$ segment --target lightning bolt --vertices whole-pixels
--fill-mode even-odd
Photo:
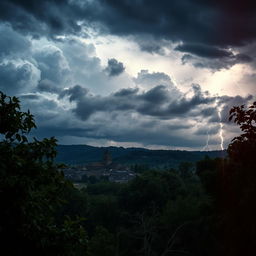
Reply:
[[[221,105],[218,99],[216,101],[216,106],[219,119],[219,132],[220,142],[220,146],[221,150],[224,150],[224,145],[223,147],[224,143],[223,130],[223,126],[221,113],[222,109],[222,103]]]
[[[210,150],[209,147],[209,142],[210,138],[209,133],[209,128],[207,131],[207,137],[206,144],[203,148],[202,151],[209,151]]]
[[[207,130],[207,135],[206,148],[205,148],[208,152],[209,150],[209,141],[210,137],[209,134],[209,130]]]

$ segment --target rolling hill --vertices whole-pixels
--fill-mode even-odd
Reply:
[[[57,155],[56,161],[60,163],[64,163],[70,165],[78,165],[101,161],[104,152],[107,150],[111,153],[113,161],[122,164],[129,165],[140,164],[147,165],[153,167],[176,167],[182,162],[195,162],[200,160],[207,156],[211,158],[222,157],[226,155],[226,151],[191,151],[169,150],[153,150],[142,148],[134,148],[112,147],[97,147],[85,145],[58,145],[57,150],[58,154]]]

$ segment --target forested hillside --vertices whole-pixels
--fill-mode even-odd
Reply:
[[[83,164],[99,161],[102,159],[103,154],[107,149],[111,154],[114,162],[127,165],[141,164],[146,165],[153,167],[170,167],[176,168],[182,162],[195,162],[201,160],[206,156],[211,158],[222,157],[226,156],[226,151],[191,151],[169,150],[151,150],[143,148],[134,148],[112,147],[96,147],[85,145],[57,145],[57,154],[56,161],[61,162],[72,165]]]

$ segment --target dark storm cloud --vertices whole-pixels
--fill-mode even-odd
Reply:
[[[115,76],[119,75],[124,72],[125,68],[122,62],[118,62],[115,58],[110,58],[112,59],[108,59],[108,64],[105,70],[109,76]]]
[[[133,143],[136,142],[141,144],[146,147],[151,145],[155,145],[181,147],[200,147],[203,143],[199,140],[196,141],[194,138],[183,136],[174,135],[173,130],[178,130],[181,128],[174,127],[174,128],[162,125],[152,127],[139,124],[140,125],[136,125],[128,130],[123,129],[121,132],[118,128],[115,130],[109,130],[104,134],[98,135],[98,137],[96,132],[94,138],[99,139],[108,139],[119,142],[129,142]]]
[[[75,101],[77,104],[73,110],[77,116],[83,120],[87,120],[93,115],[97,113],[121,113],[132,112],[140,114],[142,116],[150,116],[155,118],[164,120],[176,118],[184,118],[199,117],[206,118],[211,122],[215,123],[220,121],[217,112],[219,106],[221,106],[222,118],[222,122],[228,122],[229,110],[236,105],[246,104],[253,98],[252,94],[245,97],[238,96],[234,97],[224,96],[212,97],[202,91],[199,85],[192,85],[193,95],[188,99],[183,93],[179,97],[165,86],[161,85],[155,87],[147,91],[140,91],[136,88],[123,89],[111,95],[103,97],[97,96],[90,94],[88,89],[82,87],[78,85],[67,90],[64,90],[60,96],[61,99],[66,95],[68,95],[70,101]]]
[[[192,136],[188,137],[181,133],[181,135],[177,135],[177,131],[187,130],[192,127],[180,125],[167,125],[157,122],[158,123],[147,122],[142,120],[131,120],[131,116],[125,116],[126,121],[118,118],[111,123],[106,121],[92,124],[87,122],[82,128],[70,127],[65,124],[61,126],[55,127],[50,123],[46,124],[39,129],[35,130],[33,135],[37,137],[48,137],[56,134],[57,138],[64,136],[69,136],[71,135],[83,141],[84,139],[91,140],[95,142],[99,141],[99,142],[102,147],[102,140],[119,142],[124,143],[130,142],[131,143],[138,143],[146,147],[153,145],[181,147],[198,147],[203,146],[199,136],[195,137]],[[129,127],[129,121],[134,121],[133,126]],[[122,121],[122,125],[118,124]]]
[[[157,104],[168,101],[169,97],[169,95],[167,93],[166,87],[161,85],[159,85],[146,92],[142,95],[141,96],[142,99],[148,102],[155,104]]]
[[[60,89],[56,86],[56,84],[52,82],[53,81],[46,79],[44,79],[40,81],[37,86],[38,90],[42,92],[58,93],[60,93]]]
[[[205,126],[201,128],[200,128],[194,133],[197,135],[203,135],[207,134],[210,135],[214,135],[218,133],[219,131],[219,124],[215,124],[215,125],[209,128],[210,127]]]
[[[216,111],[216,107],[207,107],[205,108],[201,110],[200,109],[202,116],[207,117],[213,117],[211,116],[215,115]]]
[[[65,57],[60,49],[56,47],[52,46],[46,46],[41,49],[35,52],[33,56],[36,61],[39,68],[41,72],[41,78],[42,80],[47,79],[51,81],[57,85],[61,85],[65,84],[68,80],[69,72],[70,74],[70,69]]]
[[[80,99],[86,97],[89,91],[87,88],[83,88],[79,85],[77,85],[73,87],[65,90],[60,93],[59,97],[62,98],[66,95],[67,95],[71,96],[69,98],[70,101],[75,101]]]
[[[126,88],[104,97],[91,94],[88,89],[77,85],[61,92],[59,100],[63,101],[61,105],[58,105],[56,100],[50,100],[43,96],[30,94],[23,97],[28,103],[24,106],[31,109],[36,115],[39,126],[36,136],[50,136],[55,135],[58,137],[73,136],[77,138],[86,138],[90,140],[102,142],[101,140],[121,142],[139,143],[145,146],[154,145],[186,147],[200,147],[204,144],[208,133],[211,137],[211,143],[217,144],[219,142],[215,137],[219,130],[219,118],[217,112],[219,106],[221,106],[222,122],[224,122],[225,113],[230,106],[245,103],[252,99],[252,96],[244,97],[231,97],[227,96],[211,97],[202,91],[198,85],[192,85],[193,94],[188,98],[182,93],[178,99],[176,94],[173,95],[171,90],[164,86],[158,86],[146,91],[141,91],[137,88]],[[60,106],[68,99],[72,102],[73,109],[64,109]],[[40,108],[43,104],[44,109]],[[193,119],[196,120],[196,125]]]
[[[241,53],[237,54],[235,56],[237,63],[245,63],[252,62],[254,60],[251,56]]]
[[[237,54],[235,55],[233,54],[228,57],[222,56],[224,57],[218,58],[203,58],[191,55],[192,54],[184,54],[181,59],[182,64],[184,65],[190,63],[195,67],[199,68],[203,68],[215,70],[227,69],[231,67],[236,64],[249,63],[253,65],[254,59],[251,57],[245,54]]]
[[[196,55],[201,57],[212,58],[219,58],[228,57],[232,56],[232,52],[222,49],[215,47],[211,47],[206,45],[190,44],[183,44],[179,45],[174,49],[183,52],[189,52]]]
[[[29,40],[18,33],[12,30],[10,26],[6,25],[0,24],[0,59],[10,55],[14,57],[18,55],[23,55],[23,56],[29,51],[31,44]]]
[[[229,113],[230,109],[234,106],[241,106],[239,105],[245,104],[245,106],[249,102],[253,100],[253,96],[251,95],[246,96],[248,97],[244,97],[237,95],[239,96],[232,97],[224,96],[220,97],[220,101],[219,101],[222,105],[221,112],[222,112],[221,116],[222,122],[229,123]]]
[[[167,87],[162,85],[157,86],[147,91],[140,92],[138,89],[123,89],[109,96],[104,97],[96,96],[89,94],[88,90],[81,87],[78,85],[62,92],[60,96],[61,98],[68,94],[70,101],[75,101],[77,105],[73,112],[83,120],[85,120],[95,113],[100,112],[131,111],[136,112],[142,115],[158,117],[164,119],[171,118],[178,116],[187,115],[192,110],[200,105],[209,104],[216,100],[214,97],[208,97],[201,89],[198,85],[193,85],[193,96],[190,98],[186,98],[185,95],[180,95],[178,98],[175,89],[174,92]]]
[[[40,98],[40,96],[36,94],[29,94],[25,95],[21,95],[19,98],[22,100],[24,99],[27,100],[25,99],[32,100],[39,100]]]
[[[26,105],[23,104],[24,109],[30,108],[36,116],[36,120],[39,128],[33,132],[33,136],[42,137],[47,137],[55,135],[58,138],[65,136],[71,136],[82,139],[86,138],[97,142],[97,140],[113,140],[117,142],[135,142],[145,146],[152,145],[162,145],[192,147],[201,146],[201,140],[194,136],[183,136],[191,129],[191,125],[188,123],[180,122],[180,120],[160,120],[153,118],[146,118],[142,115],[134,116],[133,112],[124,110],[114,111],[108,111],[101,113],[98,117],[87,119],[85,123],[76,118],[71,111],[59,108],[55,101],[50,100],[39,94],[35,95],[29,94],[31,95],[25,95],[21,98],[26,100]],[[78,86],[76,86],[65,92],[72,94],[76,98],[82,100],[79,95],[84,92],[89,97],[88,91]],[[100,100],[98,97],[97,101],[95,95],[93,101],[95,102]],[[44,109],[40,108],[44,104]],[[125,97],[124,95],[120,97]]]
[[[161,46],[159,45],[151,44],[141,43],[140,48],[143,52],[144,51],[151,53],[156,53],[161,54],[163,55],[164,53]]]
[[[36,1],[30,0],[2,0],[0,6],[0,20],[9,22],[16,28],[33,34],[47,33],[53,36],[59,34],[70,34],[80,33],[84,21],[87,24],[98,24],[106,28],[110,33],[121,35],[138,35],[142,36],[150,34],[157,38],[161,38],[179,42],[206,45],[216,47],[226,48],[229,46],[240,46],[256,39],[256,34],[255,27],[256,19],[254,3],[248,0],[242,1],[236,1],[226,0],[215,2],[217,1],[188,0],[184,1],[176,0],[171,1],[167,0],[142,0],[136,1],[118,0],[108,0],[104,1],[96,0],[88,1],[90,0],[79,1],[69,0],[40,0]]]
[[[214,46],[226,47],[232,45],[238,46],[255,39],[256,33],[254,25],[255,23],[255,9],[252,1],[243,1],[243,2],[224,0],[217,3],[214,1],[189,0],[185,1],[173,0],[175,1],[164,0],[156,1],[152,0],[130,1],[121,1],[109,0],[104,2],[102,9],[102,22],[114,33],[121,34],[145,34],[149,33],[161,38],[170,39],[174,41],[182,41],[188,43],[199,43]],[[116,20],[122,20],[122,22],[113,22]]]
[[[139,45],[140,49],[141,50],[152,54],[165,55],[165,52],[164,47],[166,47],[170,46],[170,42],[160,38],[155,38],[155,36],[150,34],[143,34],[143,37],[142,35],[134,37],[135,42]]]
[[[247,105],[256,98],[252,95],[248,95],[244,97],[238,95],[233,97],[224,95],[216,97],[216,100],[214,105],[208,108],[202,110],[202,115],[206,117],[210,123],[217,123],[221,122],[227,124],[232,125],[233,123],[229,121],[229,115],[230,109],[234,106]],[[220,116],[218,115],[218,111],[220,111]]]
[[[76,34],[81,31],[81,27],[77,23],[78,15],[77,17],[78,8],[72,4],[70,5],[68,0],[57,0],[53,1],[49,0],[40,0],[36,1],[32,0],[2,0],[0,3],[0,18],[2,21],[11,23],[14,28],[26,34],[32,34],[36,38],[45,35],[52,37],[59,34]]]
[[[11,24],[14,29],[37,38],[44,36],[60,40],[59,35],[78,35],[84,37],[88,36],[85,31],[90,27],[94,29],[100,34],[113,34],[121,36],[128,36],[138,43],[142,51],[164,55],[165,53],[164,47],[168,46],[172,42],[178,43],[176,50],[189,53],[194,55],[203,59],[197,60],[193,58],[183,57],[183,62],[191,60],[194,67],[216,69],[228,68],[238,63],[246,63],[253,62],[250,54],[240,54],[239,47],[246,46],[256,40],[256,32],[254,24],[256,23],[256,9],[250,0],[234,1],[229,0],[217,1],[188,0],[184,1],[176,0],[171,1],[167,0],[142,0],[136,1],[118,0],[108,0],[104,1],[96,0],[40,0],[36,1],[30,0],[1,0],[0,5],[0,20]],[[118,69],[110,69],[112,75],[119,74],[120,66],[114,66]],[[236,48],[239,53],[235,55],[230,52],[229,48]],[[213,59],[224,59],[223,63]]]
[[[8,62],[4,63],[0,63],[0,90],[7,94],[14,96],[23,92],[27,92],[37,84],[39,78],[38,73],[36,69],[33,65],[33,64],[26,62],[19,63],[12,62]]]
[[[139,89],[137,88],[126,88],[122,89],[115,93],[114,94],[115,97],[122,97],[136,95],[138,93]]]

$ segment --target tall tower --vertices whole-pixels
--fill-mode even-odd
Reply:
[[[108,165],[112,163],[112,158],[111,154],[107,149],[104,153],[103,157],[103,161],[104,165]]]

